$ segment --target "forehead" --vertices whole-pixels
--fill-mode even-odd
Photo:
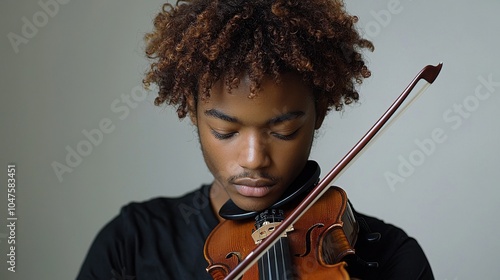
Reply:
[[[287,113],[300,111],[306,114],[314,114],[315,107],[314,105],[313,90],[303,82],[301,77],[295,74],[290,73],[281,75],[281,83],[276,83],[273,78],[266,77],[261,81],[259,90],[254,97],[249,98],[251,83],[249,76],[245,74],[240,77],[238,86],[229,91],[223,81],[219,81],[212,86],[209,98],[205,101],[199,101],[197,111],[199,115],[204,115],[206,111],[215,109],[229,115],[250,121],[263,122],[271,118]]]

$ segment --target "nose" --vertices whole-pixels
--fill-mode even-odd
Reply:
[[[269,154],[269,150],[268,139],[263,135],[259,135],[259,133],[249,133],[246,137],[242,137],[241,149],[239,153],[239,165],[246,169],[252,170],[256,170],[261,169],[270,165],[271,159]]]

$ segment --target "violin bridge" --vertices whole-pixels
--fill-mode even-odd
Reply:
[[[264,239],[272,233],[276,227],[278,227],[281,222],[264,222],[261,227],[253,231],[252,236],[254,240],[255,244],[260,244],[262,241]],[[290,225],[280,237],[286,237],[288,232],[290,232],[294,230],[293,225]]]

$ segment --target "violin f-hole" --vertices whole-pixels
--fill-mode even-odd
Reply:
[[[311,251],[312,236],[311,235],[313,230],[317,228],[321,228],[324,227],[324,224],[320,223],[316,223],[318,224],[315,224],[309,228],[306,234],[305,243],[305,252],[301,254],[295,254],[296,257],[304,257],[308,255]]]
[[[226,259],[229,259],[233,257],[236,257],[238,261],[237,263],[239,264],[243,259],[241,252],[232,251],[234,252],[230,252],[226,255]]]

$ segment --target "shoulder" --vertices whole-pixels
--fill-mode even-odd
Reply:
[[[169,258],[173,253],[174,248],[180,244],[184,248],[191,246],[199,246],[203,240],[203,235],[211,223],[205,216],[211,217],[211,212],[198,215],[188,222],[183,215],[183,206],[195,209],[198,202],[195,198],[201,197],[207,190],[206,185],[179,197],[158,197],[139,202],[132,202],[122,207],[120,212],[99,231],[92,244],[82,265],[78,279],[111,279],[117,273],[126,273],[126,275],[142,275],[156,273],[164,275],[177,271],[178,263],[174,262]],[[142,265],[163,262],[153,269],[147,269]],[[177,232],[191,232],[191,234],[179,237]],[[200,233],[190,229],[194,227],[200,228],[204,231]],[[146,279],[158,279],[150,277]]]
[[[410,236],[402,229],[394,225],[387,223],[380,219],[360,213],[355,213],[360,226],[360,230],[355,248],[356,254],[360,259],[361,265],[358,264],[358,268],[371,275],[376,275],[375,278],[366,277],[366,279],[434,279],[432,273],[431,268],[425,255],[422,249],[416,240]],[[371,267],[366,264],[371,264]]]
[[[191,200],[196,193],[202,191],[203,187],[178,197],[157,197],[142,201],[131,202],[121,207],[119,213],[112,218],[99,232],[94,241],[94,245],[98,245],[97,247],[102,248],[106,246],[122,246],[129,243],[130,240],[135,240],[138,233],[150,232],[155,232],[155,228],[161,227],[167,229],[179,219],[179,205]]]
[[[189,192],[181,196],[175,197],[156,197],[145,201],[137,202],[132,202],[122,207],[118,217],[124,221],[131,222],[135,224],[152,223],[162,222],[165,223],[172,223],[181,220],[181,221],[186,220],[189,215],[193,213],[201,214],[204,210],[211,209],[208,194],[209,186],[203,185],[202,187]]]

